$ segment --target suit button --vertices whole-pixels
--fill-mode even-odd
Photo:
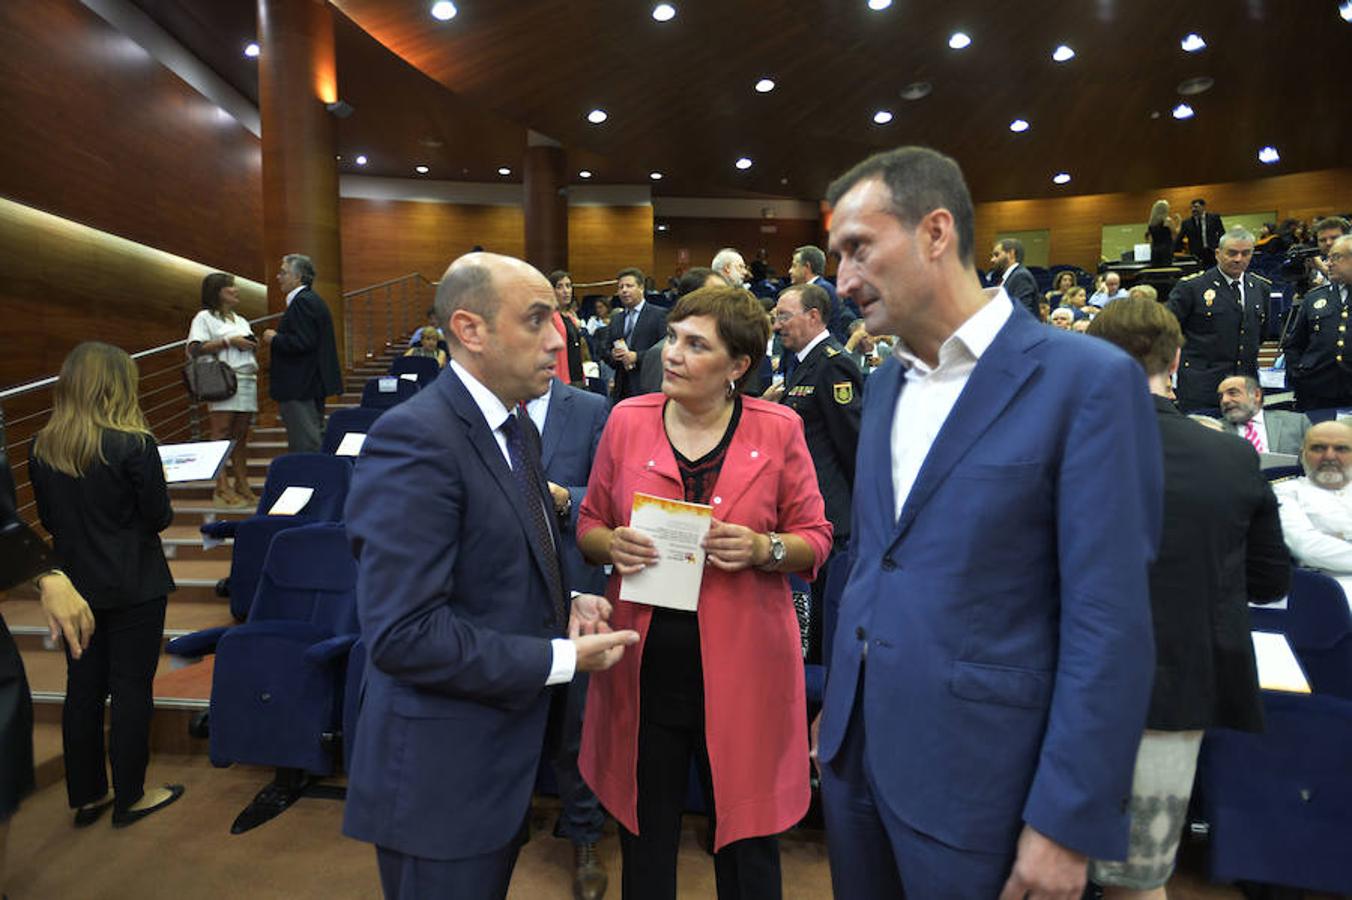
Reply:
[[[881,566],[885,571],[891,571],[896,569],[896,564],[892,557],[887,556],[882,559]]]
[[[866,641],[866,633],[865,629],[861,626],[856,628],[855,634],[858,640],[862,641]]]

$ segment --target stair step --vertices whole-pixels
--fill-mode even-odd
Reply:
[[[45,615],[38,600],[10,599],[0,602],[0,612],[21,651],[43,652],[48,650],[46,640],[48,633]],[[216,603],[178,603],[171,599],[166,608],[164,635],[165,640],[208,628],[235,624],[225,599],[218,598]]]
[[[220,605],[223,601],[215,592],[216,583],[230,574],[230,560],[203,559],[193,560],[174,559],[169,561],[170,569],[177,587],[171,598],[170,603],[187,602],[214,604]]]

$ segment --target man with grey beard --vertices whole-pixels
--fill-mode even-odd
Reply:
[[[1327,572],[1342,584],[1346,595],[1352,596],[1352,500],[1352,427],[1335,420],[1314,425],[1307,431],[1301,455],[1301,463],[1306,475],[1273,485],[1280,505],[1280,516],[1286,544],[1294,557],[1302,565]]]
[[[1257,379],[1250,376],[1236,375],[1224,379],[1218,387],[1219,404],[1223,419],[1237,435],[1243,438],[1260,453],[1299,454],[1302,449],[1304,436],[1311,424],[1307,416],[1301,413],[1278,410],[1265,410],[1263,406],[1263,393]]]

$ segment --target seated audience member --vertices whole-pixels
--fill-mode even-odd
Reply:
[[[1121,276],[1116,272],[1108,272],[1103,278],[1103,286],[1089,298],[1088,303],[1093,306],[1101,308],[1114,301],[1128,296],[1127,292],[1121,288]]]
[[[1038,320],[1045,323],[1049,321],[1051,306],[1047,300],[1044,299],[1039,301],[1038,308]]]
[[[1087,317],[1086,318],[1080,319],[1072,323],[1071,331],[1082,334],[1087,332],[1092,320]]]
[[[1114,303],[1093,322],[1090,333],[1117,345],[1134,357],[1147,374],[1162,444],[1164,473],[1163,535],[1148,574],[1155,649],[1155,671],[1150,706],[1138,751],[1130,798],[1131,837],[1126,861],[1092,861],[1090,879],[1103,887],[1106,900],[1165,897],[1164,886],[1172,874],[1204,730],[1215,726],[1261,733],[1264,724],[1247,611],[1248,601],[1273,602],[1286,594],[1290,578],[1290,561],[1284,550],[1277,503],[1255,457],[1230,437],[1211,433],[1188,422],[1167,397],[1171,377],[1179,365],[1183,334],[1176,318],[1158,303],[1137,299]]]
[[[411,347],[405,352],[404,357],[428,357],[436,360],[439,367],[444,367],[447,359],[446,353],[438,347],[438,342],[442,339],[439,330],[432,326],[424,326],[418,333],[419,343]]]
[[[1062,330],[1071,331],[1075,319],[1074,313],[1071,309],[1064,307],[1059,307],[1051,312],[1049,318],[1049,324]]]
[[[862,319],[854,319],[847,326],[850,333],[849,339],[844,346],[845,350],[866,375],[878,366],[886,359],[890,352],[888,344],[869,334]]]
[[[1263,392],[1257,380],[1249,376],[1232,376],[1223,380],[1218,387],[1218,399],[1223,418],[1233,428],[1234,432],[1254,446],[1258,453],[1300,453],[1305,435],[1311,423],[1305,414],[1279,410],[1263,410]]]
[[[1147,284],[1138,284],[1127,290],[1127,296],[1134,299],[1138,298],[1153,301],[1158,301],[1158,292],[1154,286]]]
[[[1352,490],[1348,489],[1352,476],[1352,427],[1337,421],[1315,423],[1306,433],[1300,461],[1306,477],[1289,479],[1275,484],[1274,489],[1279,502],[1282,527],[1287,547],[1300,565],[1324,571],[1338,580],[1350,598],[1352,585]]]
[[[1074,272],[1070,270],[1062,270],[1054,277],[1052,290],[1045,293],[1045,300],[1052,306],[1061,305],[1066,292],[1076,286],[1076,278]]]
[[[432,327],[436,332],[438,336],[438,341],[444,340],[444,335],[436,323],[435,307],[429,307],[426,311],[427,322],[425,327]],[[408,344],[410,348],[414,348],[418,346],[422,339],[422,335],[424,328],[421,327],[414,330],[411,335]]]
[[[1061,307],[1070,308],[1074,313],[1077,319],[1082,318],[1085,314],[1087,302],[1087,294],[1083,287],[1076,285],[1068,290],[1063,296],[1059,305]]]

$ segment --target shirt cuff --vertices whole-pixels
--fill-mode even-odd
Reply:
[[[551,669],[545,686],[548,686],[570,682],[574,677],[577,659],[576,645],[569,639],[551,639],[552,657]]]

